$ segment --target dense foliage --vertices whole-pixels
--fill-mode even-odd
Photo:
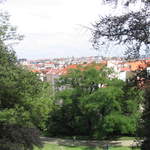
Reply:
[[[149,139],[150,135],[150,93],[149,84],[148,86],[145,90],[145,94],[144,107],[142,117],[140,123],[140,128],[139,132],[140,130],[139,134],[140,132],[139,136],[143,139],[144,137],[144,141],[142,142],[141,149],[144,150],[148,150],[150,147],[150,137]]]
[[[83,136],[87,136],[95,138],[108,138],[113,136],[122,135],[134,135],[136,131],[137,125],[137,121],[140,115],[139,109],[139,105],[141,101],[141,93],[134,87],[128,88],[126,84],[122,81],[118,79],[114,78],[112,80],[111,75],[112,71],[104,67],[100,69],[88,68],[83,67],[79,67],[78,69],[71,70],[68,74],[63,76],[59,79],[57,84],[59,88],[56,99],[57,99],[55,108],[50,114],[48,124],[49,134],[54,136],[63,135],[73,136],[74,135]]]
[[[108,3],[111,5],[115,5],[114,10],[113,12],[115,12],[116,9],[122,5],[122,9],[124,9],[123,13],[119,12],[117,14],[113,13],[109,16],[102,17],[97,21],[93,24],[92,37],[92,42],[94,47],[98,49],[101,49],[102,45],[106,45],[107,43],[111,42],[112,45],[116,44],[120,45],[120,51],[122,48],[122,44],[126,49],[125,53],[126,59],[138,59],[143,52],[145,51],[145,56],[146,54],[149,58],[150,51],[149,53],[150,47],[150,0],[143,0],[145,1],[137,0],[127,0],[123,1],[113,0],[108,0],[103,2]],[[144,150],[149,150],[150,144],[149,146],[150,140],[150,135],[148,125],[149,127],[149,122],[150,118],[149,113],[150,108],[149,103],[149,92],[148,87],[145,87],[145,100],[143,108],[144,108],[143,117],[141,118],[140,129],[140,130],[142,134],[142,140],[144,137],[144,141],[141,148]],[[131,10],[131,5],[134,6]],[[139,9],[134,9],[137,8]]]
[[[10,25],[8,15],[1,13],[0,16],[0,150],[32,150],[34,146],[42,147],[42,144],[39,135],[39,131],[36,129],[44,130],[45,128],[44,120],[46,120],[50,109],[49,107],[51,102],[48,94],[49,90],[49,85],[42,82],[36,74],[24,69],[18,64],[17,59],[13,50],[6,44],[10,44],[11,40],[15,40],[20,39],[20,36],[16,33],[16,29]]]

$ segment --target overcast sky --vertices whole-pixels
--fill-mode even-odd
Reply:
[[[93,49],[89,40],[91,35],[89,31],[82,26],[89,26],[97,19],[99,15],[102,11],[100,0],[8,0],[1,6],[3,10],[7,10],[11,16],[11,24],[18,26],[18,32],[25,36],[24,40],[20,42],[20,44],[14,47],[18,57],[21,58],[25,57],[29,59],[38,58],[63,57],[74,56],[85,56],[98,55],[98,53]]]
[[[102,5],[101,0],[6,0],[6,2],[0,5],[1,9],[8,11],[11,16],[11,24],[18,26],[18,32],[25,36],[24,40],[20,42],[20,44],[14,47],[18,57],[21,58],[25,57],[29,59],[57,57],[61,57],[76,56],[74,57],[86,56],[99,55],[99,52],[95,51],[92,47],[92,45],[89,41],[91,37],[91,33],[83,26],[91,26],[91,23],[94,23],[99,17],[99,15],[104,15],[112,12],[107,7]],[[123,9],[121,8],[117,13]]]

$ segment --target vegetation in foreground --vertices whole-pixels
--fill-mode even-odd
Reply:
[[[110,139],[115,136],[122,135],[130,135],[134,136],[137,128],[137,123],[140,116],[139,107],[142,99],[141,97],[142,93],[134,86],[130,86],[124,82],[116,78],[112,78],[109,76],[113,74],[113,71],[109,69],[102,66],[98,70],[95,65],[91,66],[85,66],[87,67],[80,66],[76,69],[72,69],[65,75],[60,78],[57,83],[58,89],[59,89],[56,95],[55,109],[49,114],[48,127],[48,134],[51,136],[63,136],[61,135],[70,136],[86,136],[91,138],[102,139]],[[62,103],[58,105],[61,99]]]
[[[92,33],[92,43],[95,48],[100,50],[100,51],[104,49],[104,45],[108,47],[109,47],[109,45],[113,46],[118,44],[119,46],[124,47],[125,51],[124,53],[126,57],[126,59],[131,60],[135,60],[140,58],[141,52],[145,51],[145,55],[149,54],[150,46],[150,19],[149,21],[150,15],[150,0],[143,0],[145,1],[137,0],[126,0],[122,2],[122,4],[117,0],[107,0],[109,1],[105,1],[105,4],[109,3],[109,6],[113,6],[114,9],[112,14],[111,15],[107,15],[103,17],[102,16],[94,23]],[[140,135],[144,140],[144,141],[141,147],[142,150],[149,150],[150,148],[150,112],[150,106],[149,87],[145,90],[144,107],[144,113],[143,111],[141,122],[139,123],[140,129]],[[117,52],[122,52],[122,48],[121,47],[121,51],[116,47]],[[129,6],[134,6],[134,8],[139,8],[135,10]],[[124,9],[121,14],[120,8]],[[105,48],[107,49],[107,54],[109,48]],[[139,2],[143,2],[140,4],[139,6]],[[138,7],[141,6],[143,7]]]
[[[0,150],[32,150],[34,145],[35,146],[41,147],[42,145],[40,138],[40,134],[39,130],[44,130],[45,126],[44,121],[46,120],[49,113],[51,100],[49,93],[49,85],[41,81],[37,75],[26,69],[25,69],[19,65],[14,51],[7,45],[4,43],[12,41],[17,41],[21,38],[16,32],[15,27],[11,26],[9,22],[9,17],[7,13],[0,13]]]
[[[33,150],[103,150],[103,148],[95,147],[80,146],[67,146],[59,145],[49,144],[45,144],[43,148],[42,149],[36,148]],[[132,150],[132,148],[128,147],[110,147],[109,150]],[[137,148],[133,149],[136,150],[140,150]]]

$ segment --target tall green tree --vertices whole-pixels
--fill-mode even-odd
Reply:
[[[144,100],[143,107],[143,111],[141,119],[139,126],[139,137],[143,140],[141,144],[141,149],[144,150],[148,150],[150,146],[150,137],[149,139],[150,133],[150,126],[149,128],[150,124],[150,88],[149,83],[146,83],[146,87],[147,86],[144,90]]]
[[[9,17],[7,13],[0,13],[0,150],[32,150],[34,146],[42,147],[42,144],[40,138],[39,130],[45,130],[44,122],[48,116],[50,104],[51,104],[50,98],[48,92],[49,86],[42,82],[36,74],[22,68],[18,63],[15,53],[9,45],[13,43],[12,42],[20,40],[23,36],[18,35],[15,27],[11,26],[9,21]]]
[[[80,67],[77,69],[72,70],[66,75],[61,77],[58,81],[58,85],[60,90],[57,94],[57,100],[56,104],[58,105],[55,109],[50,115],[49,121],[48,123],[49,127],[49,131],[51,135],[84,135],[92,137],[101,138],[108,138],[112,136],[123,135],[134,135],[136,131],[137,121],[140,115],[139,111],[140,97],[140,92],[136,88],[132,88],[126,89],[126,84],[122,81],[115,78],[112,79],[110,76],[113,71],[104,67],[99,70],[92,68],[88,68]]]
[[[106,44],[110,42],[113,46],[115,44],[121,45],[121,50],[123,45],[125,48],[125,55],[128,60],[136,59],[140,58],[140,55],[144,50],[146,55],[149,54],[150,46],[150,1],[148,0],[143,1],[137,0],[127,0],[123,1],[113,0],[109,0],[104,2],[113,5],[115,5],[115,10],[121,4],[123,5],[124,13],[122,13],[118,12],[118,14],[112,13],[112,15],[108,16],[102,17],[97,21],[93,25],[92,36],[92,40],[93,46],[97,49],[101,49],[101,46]],[[150,108],[148,104],[149,104],[149,93],[147,88],[145,91],[144,89],[145,95],[144,110],[140,125],[142,127],[141,131],[143,132],[141,137],[145,139],[142,145],[142,149],[144,150],[148,150],[149,148],[150,135],[148,126],[150,117],[148,116]],[[130,6],[134,4],[134,7],[138,6],[139,9],[134,10],[133,8],[131,11]]]

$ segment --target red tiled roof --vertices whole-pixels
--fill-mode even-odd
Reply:
[[[144,60],[140,60],[136,61],[133,61],[122,63],[119,64],[126,65],[126,66],[120,68],[121,71],[131,71],[142,70],[146,69],[148,65],[148,60],[147,62]]]
[[[131,69],[129,68],[120,68],[120,71],[131,71]]]
[[[70,69],[76,69],[78,68],[82,70],[86,69],[84,68],[79,68],[79,66],[84,67],[88,66],[92,66],[92,64],[84,64],[80,65],[74,64],[75,65],[70,65],[64,68],[52,69],[54,68],[49,69],[47,73],[45,74],[59,75],[63,75],[67,73]],[[99,68],[103,67],[97,64],[94,66],[96,69],[101,69]]]
[[[36,69],[30,71],[37,73],[41,73],[41,71]]]

